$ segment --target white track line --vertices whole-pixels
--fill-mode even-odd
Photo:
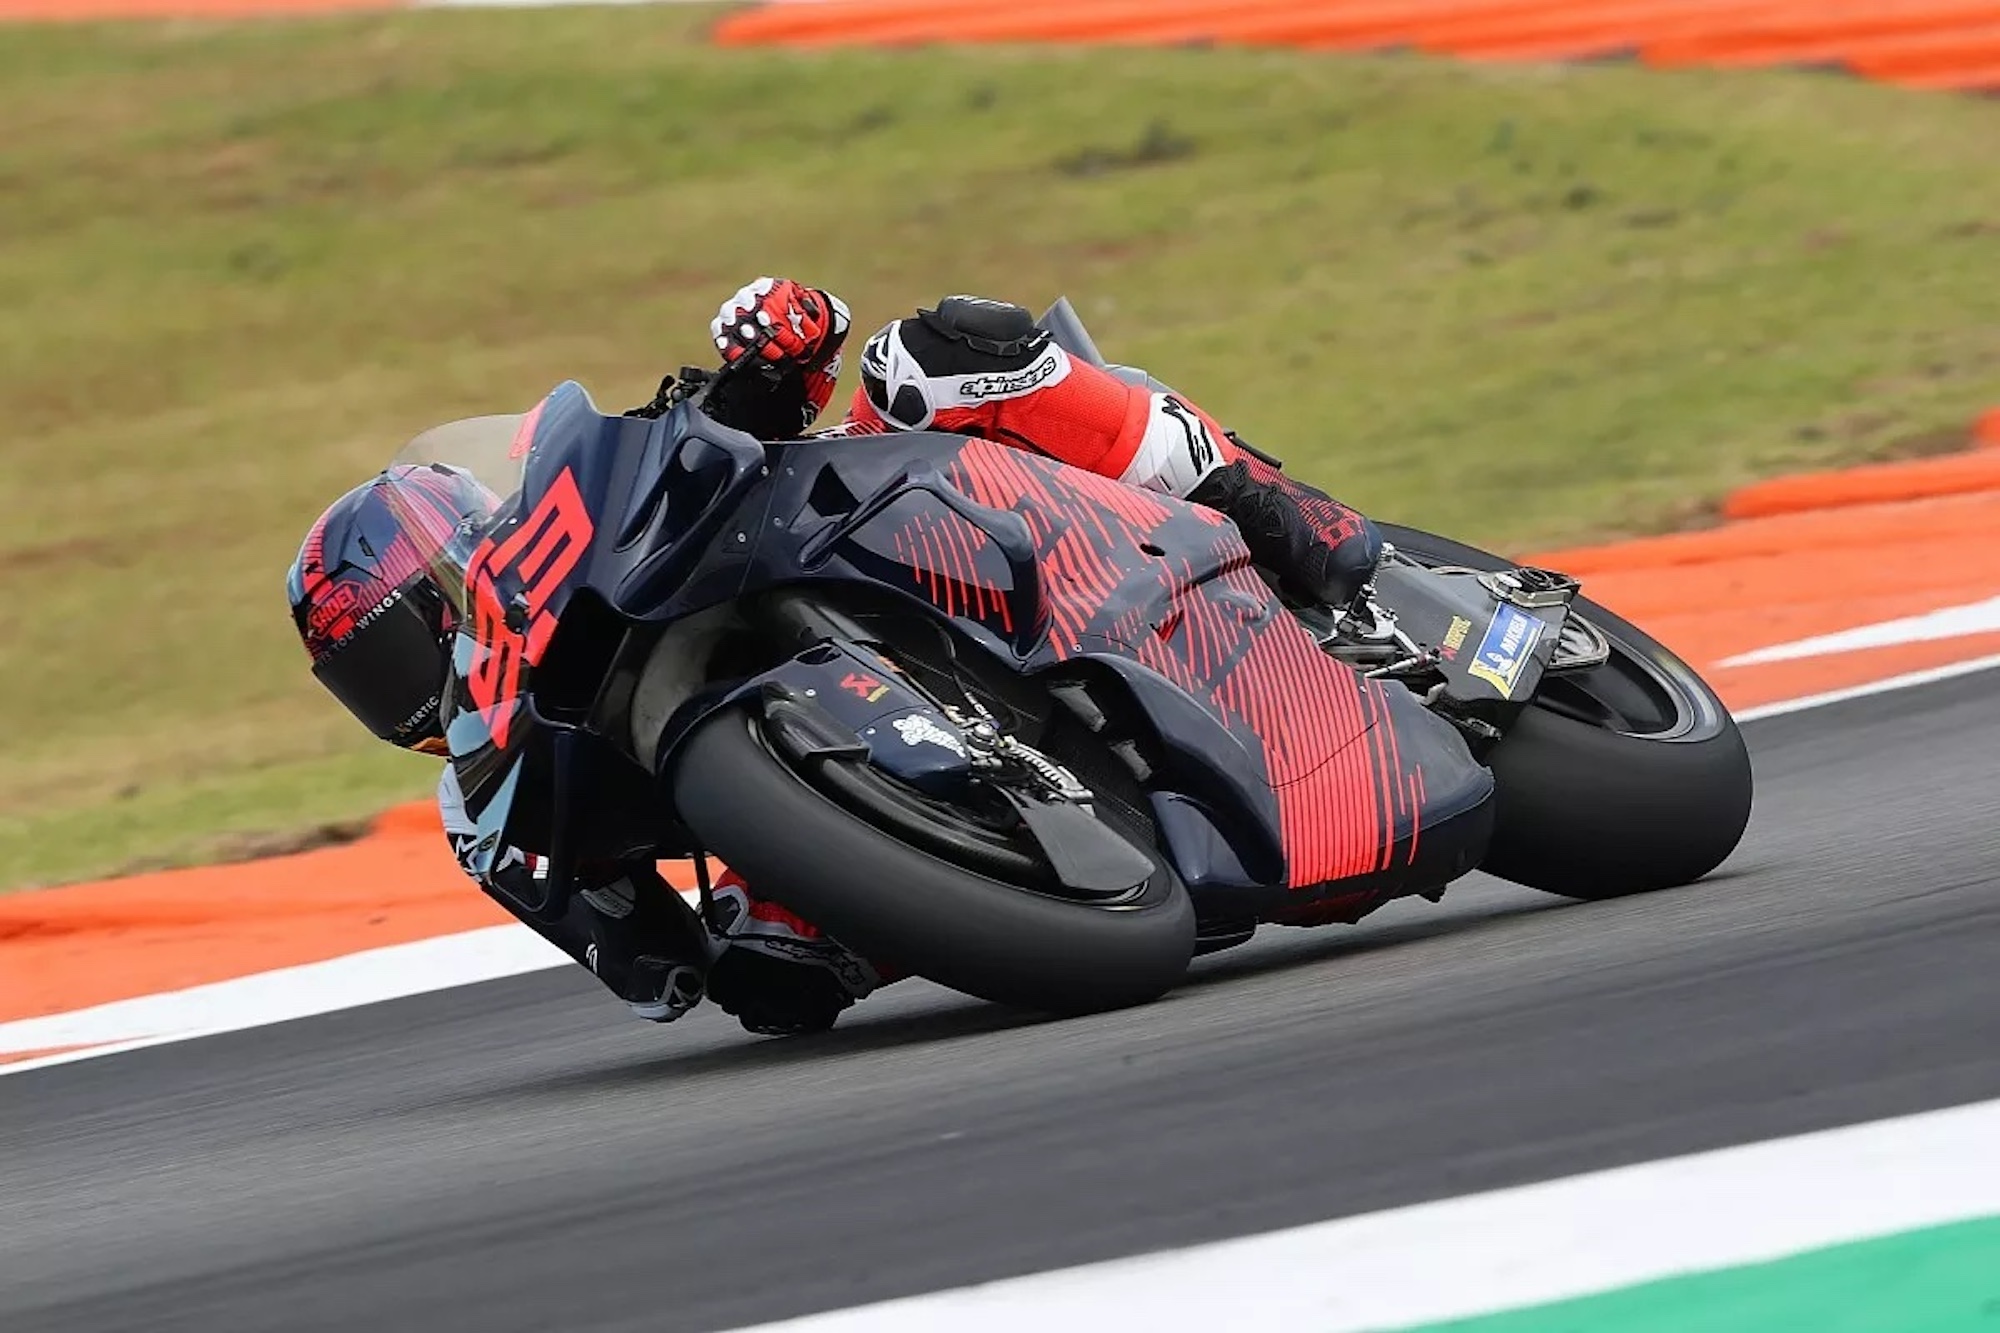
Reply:
[[[175,1041],[239,1030],[567,965],[571,960],[524,926],[509,924],[411,942],[172,992],[125,1000],[76,1011],[0,1024],[0,1053],[72,1046],[87,1047],[0,1065],[1,1075]]]
[[[2000,632],[2000,596],[1979,602],[1951,607],[1772,646],[1730,657],[1717,664],[1722,667],[1747,666],[1838,654],[1878,648]]]
[[[1923,686],[2000,667],[2000,654],[1892,677],[1875,682],[1743,710],[1733,714],[1740,724],[1846,702],[1852,700]]]
[[[1016,1333],[1022,1329],[1146,1329],[1150,1333],[1293,1330],[1332,1333],[1398,1328],[1544,1304],[1682,1274],[1768,1261],[1843,1243],[2000,1214],[2000,1101],[1967,1106],[1586,1175],[755,1326],[738,1333]]]
[[[203,1036],[244,1029],[562,966],[568,959],[522,926],[505,925],[368,951],[305,966],[281,969],[174,992],[142,997],[46,1017],[0,1023],[0,1061],[10,1052],[83,1047],[0,1064],[0,1076]],[[1745,711],[1735,716],[1748,722],[1934,683],[2000,666],[2000,655]]]

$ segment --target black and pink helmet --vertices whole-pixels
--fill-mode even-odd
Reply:
[[[439,554],[484,523],[497,507],[497,498],[467,472],[438,464],[395,466],[341,496],[313,523],[288,574],[288,594],[294,623],[310,657],[315,678],[373,734],[398,746],[434,753],[445,752],[440,713],[458,614],[434,576]]]

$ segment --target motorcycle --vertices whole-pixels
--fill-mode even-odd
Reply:
[[[524,416],[473,418],[421,434],[396,460],[468,470],[494,492],[499,508],[425,552],[459,612],[445,734],[478,835],[475,871],[515,846],[545,858],[541,899],[518,907],[543,920],[561,916],[585,866],[635,858],[692,859],[708,911],[708,855],[863,956],[989,1001],[1074,1014],[1145,1002],[1175,986],[1192,956],[1246,942],[1261,924],[1351,922],[1406,894],[1433,898],[1475,868],[1552,893],[1596,899],[1692,882],[1722,863],[1742,837],[1753,793],[1747,752],[1729,713],[1693,670],[1637,628],[1580,596],[1579,581],[1394,524],[1372,583],[1345,608],[1284,599],[1222,515],[985,440],[931,432],[765,443],[720,424],[701,410],[724,372],[683,372],[674,405],[657,419],[604,415],[569,381]],[[1066,300],[1042,320],[1073,356],[1106,365]],[[414,489],[407,500],[414,530],[437,521]]]

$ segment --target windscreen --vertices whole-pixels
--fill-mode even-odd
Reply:
[[[401,524],[438,587],[464,618],[467,567],[472,554],[503,506],[521,487],[528,446],[539,411],[529,413],[480,416],[449,422],[422,432],[397,452],[386,473],[389,498]]]

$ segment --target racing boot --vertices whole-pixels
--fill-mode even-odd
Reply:
[[[1234,521],[1256,562],[1276,574],[1286,590],[1302,600],[1339,608],[1348,607],[1368,582],[1381,555],[1382,539],[1373,524],[1357,511],[1340,504],[1316,488],[1295,480],[1247,451],[1233,461],[1210,472],[1185,498],[1218,511]]]
[[[640,1018],[653,1022],[672,1022],[697,1005],[704,994],[704,975],[713,949],[697,913],[650,867],[638,867],[616,879],[578,894],[571,916],[581,915],[588,938],[582,962]]]
[[[724,1011],[737,1017],[746,1030],[757,1035],[797,1035],[830,1029],[841,1012],[893,978],[823,934],[817,928],[780,905],[754,898],[737,877],[725,874],[715,887],[714,944],[720,949],[708,972],[707,993]]]

